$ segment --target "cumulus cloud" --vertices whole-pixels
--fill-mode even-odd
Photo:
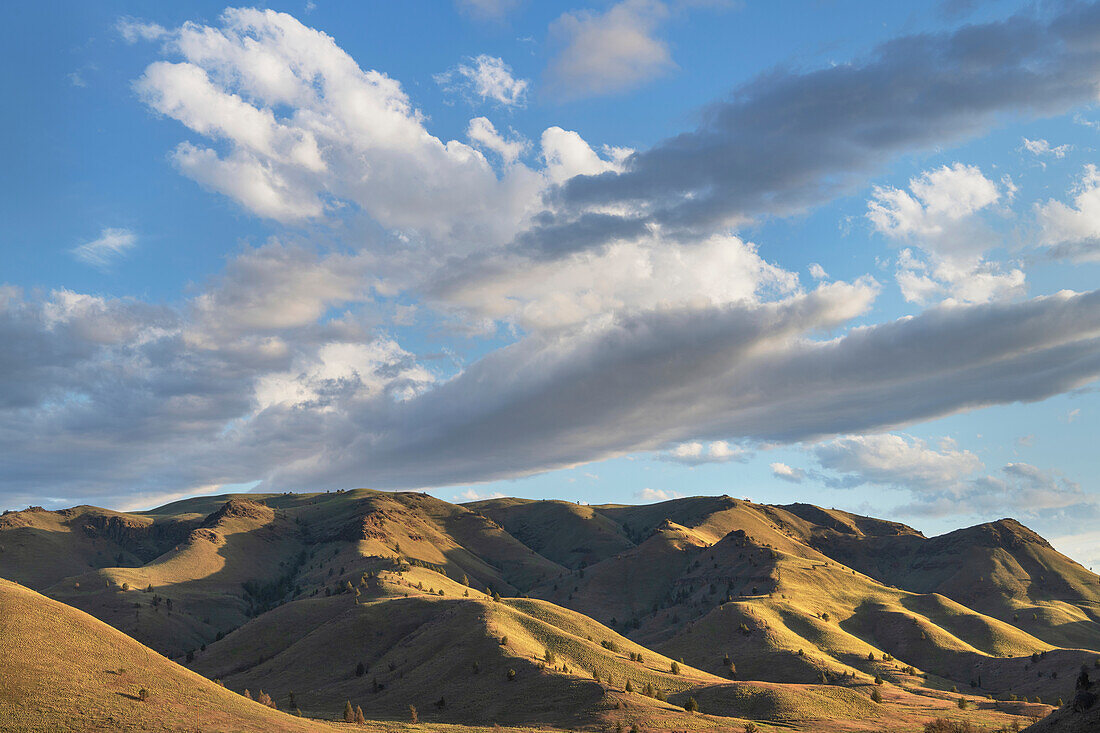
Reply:
[[[802,483],[806,477],[806,472],[802,469],[794,468],[786,464],[779,462],[774,462],[770,464],[771,473],[775,478],[792,483]]]
[[[529,142],[519,137],[507,139],[497,131],[494,125],[487,118],[479,117],[471,120],[467,130],[467,136],[475,146],[491,151],[499,155],[504,163],[509,164],[514,162],[529,146]]]
[[[551,86],[559,98],[570,99],[595,96],[632,89],[670,71],[674,66],[667,44],[655,36],[656,27],[669,15],[665,4],[656,0],[623,0],[601,14],[590,11],[565,12],[551,27],[551,35],[561,40],[563,47],[547,71]]]
[[[71,250],[72,254],[81,261],[100,269],[106,269],[118,259],[126,254],[136,246],[137,242],[136,234],[129,229],[121,228],[104,228],[97,239],[84,243]]]
[[[432,77],[446,91],[461,94],[474,101],[491,101],[506,107],[519,107],[524,105],[530,82],[525,79],[516,79],[510,66],[500,58],[482,54]]]
[[[900,510],[914,515],[943,516],[966,514],[984,515],[993,514],[1003,515],[1007,511],[1025,517],[1041,517],[1048,521],[1059,522],[1064,528],[1068,522],[1075,524],[1082,519],[1093,519],[1100,510],[1100,502],[1095,495],[1083,491],[1080,485],[1057,471],[1043,469],[1027,463],[1009,463],[994,474],[981,476],[963,483],[943,487],[938,491],[926,491]]]
[[[898,188],[875,186],[866,216],[876,230],[893,240],[910,244],[924,252],[923,258],[907,247],[899,253],[896,279],[906,300],[922,304],[939,299],[961,302],[978,303],[1021,295],[1025,287],[1025,274],[1018,268],[1009,269],[985,259],[985,252],[996,244],[994,232],[977,215],[1003,198],[1000,189],[976,167],[957,163],[925,172],[909,181],[909,191]]]
[[[696,441],[689,441],[678,445],[660,454],[661,459],[686,465],[693,466],[711,463],[743,462],[752,456],[750,452],[739,446],[733,445],[726,441],[714,441],[707,443]]]
[[[818,263],[812,263],[808,266],[808,270],[811,276],[816,280],[828,279],[828,274],[823,267]]]
[[[1036,206],[1037,216],[1042,230],[1040,243],[1049,249],[1051,256],[1085,262],[1100,261],[1100,172],[1094,164],[1085,165],[1084,172],[1071,193],[1073,197],[1072,205],[1051,199]]]
[[[959,449],[949,441],[943,441],[938,447],[930,446],[925,440],[894,434],[845,436],[818,445],[812,450],[821,466],[843,476],[840,482],[850,486],[867,483],[879,485],[911,487],[917,489],[939,488],[954,484],[984,467],[979,458],[969,451]]]
[[[584,249],[557,260],[498,259],[488,262],[472,260],[462,267],[454,267],[437,286],[437,296],[483,317],[512,320],[528,329],[553,329],[582,323],[587,319],[622,310],[752,303],[778,295],[790,295],[798,290],[797,276],[763,260],[754,245],[731,235],[716,235],[701,242],[684,244],[654,236],[611,245],[599,252]]]
[[[635,498],[644,503],[653,503],[672,500],[681,497],[680,492],[656,489],[647,487],[634,493]]]
[[[188,23],[171,33],[167,49],[180,60],[153,62],[134,84],[139,96],[153,111],[174,119],[210,143],[181,142],[172,156],[180,170],[206,187],[224,194],[255,214],[286,223],[301,223],[331,218],[349,210],[361,211],[384,228],[450,253],[476,247],[498,246],[512,239],[543,185],[540,175],[524,167],[511,167],[502,179],[479,151],[460,141],[443,141],[427,132],[424,119],[398,82],[378,71],[364,70],[326,34],[309,28],[287,14],[246,8],[226,10],[216,27]]]
[[[905,514],[924,516],[980,515],[1013,513],[1022,516],[1051,518],[1055,513],[1077,506],[1091,516],[1100,508],[1098,498],[1083,491],[1080,485],[1056,471],[1042,469],[1023,462],[1008,463],[993,474],[984,473],[986,467],[974,453],[958,447],[952,439],[940,439],[935,446],[922,439],[896,434],[841,436],[811,448],[823,470],[810,473],[814,479],[832,488],[850,488],[866,484],[907,491],[912,499],[895,510]]]

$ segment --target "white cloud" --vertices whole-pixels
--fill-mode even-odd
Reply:
[[[816,280],[823,280],[828,278],[828,274],[820,264],[815,262],[810,264],[808,267],[809,274]]]
[[[868,484],[909,487],[919,489],[940,489],[953,485],[984,467],[979,458],[969,451],[956,448],[952,442],[942,443],[938,448],[930,446],[922,439],[893,434],[846,436],[816,446],[813,451],[821,467],[842,475],[849,485]]]
[[[1069,258],[1079,261],[1100,261],[1100,171],[1093,163],[1085,166],[1084,172],[1071,193],[1074,197],[1071,206],[1052,199],[1036,206],[1038,220],[1042,229],[1041,244],[1049,248],[1052,256]]]
[[[732,445],[726,441],[714,441],[707,443],[696,441],[690,441],[678,445],[660,454],[662,460],[670,461],[692,466],[710,463],[743,462],[752,454],[739,446]]]
[[[545,183],[539,173],[514,165],[500,179],[483,155],[462,141],[442,141],[426,131],[424,118],[397,81],[377,71],[364,70],[327,35],[306,27],[287,14],[244,8],[224,11],[219,27],[187,24],[172,33],[168,48],[183,58],[180,62],[159,61],[150,65],[135,85],[140,97],[152,110],[172,118],[226,149],[182,142],[172,156],[180,170],[203,185],[228,196],[255,214],[289,223],[299,223],[361,211],[387,230],[400,232],[411,241],[428,245],[435,252],[452,254],[507,244],[524,222]]]
[[[658,489],[654,489],[646,487],[641,490],[634,493],[635,498],[644,503],[652,503],[673,500],[682,496],[679,492]]]
[[[451,273],[455,280],[440,286],[440,296],[479,315],[496,319],[510,319],[529,329],[550,329],[579,324],[590,318],[617,311],[655,308],[692,307],[755,303],[770,295],[788,295],[798,291],[797,276],[763,260],[755,246],[731,235],[715,235],[699,243],[682,243],[655,238],[615,243],[598,252],[586,250],[558,260],[528,260],[498,261],[479,269]]]
[[[163,39],[169,35],[168,31],[163,27],[155,23],[146,22],[129,16],[125,16],[119,19],[116,24],[116,30],[126,42],[132,44],[141,41],[151,41]]]
[[[131,230],[123,228],[104,228],[97,239],[80,245],[70,251],[77,259],[100,269],[106,269],[115,261],[126,254],[137,245],[137,237]]]
[[[506,164],[513,163],[529,146],[529,142],[519,137],[511,139],[506,139],[498,132],[493,124],[486,117],[479,117],[470,120],[467,132],[468,138],[477,146],[497,153]]]
[[[792,483],[802,483],[807,475],[803,469],[797,469],[780,462],[774,462],[770,464],[770,468],[774,477]]]
[[[546,129],[542,134],[540,143],[547,176],[552,183],[560,183],[578,175],[592,175],[621,169],[622,161],[631,151],[624,149],[612,149],[613,155],[606,159],[600,157],[578,133],[553,126]]]
[[[551,27],[551,34],[562,40],[564,47],[552,62],[547,72],[556,93],[565,99],[595,96],[628,90],[669,72],[674,66],[667,44],[654,36],[657,25],[669,15],[665,4],[656,0],[623,0],[600,15],[591,11],[576,11],[563,14]]]
[[[456,501],[473,502],[488,499],[505,498],[505,495],[499,492],[485,493],[481,493],[472,488],[469,488],[453,497]]]
[[[1072,150],[1072,145],[1066,144],[1052,147],[1047,140],[1043,139],[1032,140],[1025,137],[1023,140],[1023,146],[1029,152],[1037,156],[1051,156],[1058,159],[1063,159],[1068,151]]]
[[[923,251],[923,258],[907,247],[899,255],[896,279],[907,301],[923,304],[939,299],[957,303],[980,303],[1016,297],[1025,293],[1025,275],[1020,268],[1008,268],[985,259],[985,252],[994,247],[995,234],[975,216],[1000,200],[1001,193],[996,184],[984,176],[977,167],[957,163],[932,170],[910,180],[908,190],[876,186],[868,206],[867,217],[877,231],[892,239],[908,243]]]
[[[491,101],[507,107],[522,107],[525,103],[529,85],[529,80],[514,78],[511,67],[500,58],[482,54],[443,73],[435,75],[434,79],[445,91],[462,93],[470,97],[475,97],[480,101]]]

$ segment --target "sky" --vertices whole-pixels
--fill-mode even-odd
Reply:
[[[1098,454],[1100,350],[1100,5],[1074,2],[724,2],[720,0],[365,2],[316,0],[230,8],[218,3],[46,2],[12,7],[0,35],[6,113],[0,123],[0,509],[83,504],[138,510],[193,494],[366,488],[423,490],[452,502],[500,495],[633,504],[699,494],[727,494],[768,503],[808,502],[905,522],[929,534],[1014,516],[1083,564],[1100,566]]]

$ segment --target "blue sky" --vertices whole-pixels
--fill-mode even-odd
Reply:
[[[574,4],[487,0],[441,3],[313,3],[230,8],[220,4],[58,3],[19,7],[1,30],[9,114],[2,116],[0,317],[0,506],[96,504],[137,509],[185,495],[241,489],[298,490],[354,486],[424,489],[451,501],[498,494],[618,503],[722,492],[773,503],[804,501],[899,519],[930,533],[1015,515],[1087,565],[1100,562],[1095,446],[1100,420],[1094,381],[1100,376],[1100,176],[1094,167],[1100,131],[1100,10],[1088,3],[751,3],[651,0]]]

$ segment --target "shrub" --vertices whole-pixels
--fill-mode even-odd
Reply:
[[[875,657],[873,652],[869,652],[867,657],[868,661],[875,661]]]
[[[689,697],[684,707],[686,711],[690,713],[694,713],[698,711],[698,703],[693,697]]]
[[[414,724],[418,723],[418,712],[415,706],[409,705],[410,722]]]
[[[625,692],[631,693],[635,691],[632,684],[630,680],[628,679],[625,684]]]
[[[553,651],[548,648],[545,653],[545,660],[547,664],[552,665],[556,664],[556,657]]]
[[[756,733],[760,729],[752,722],[747,722],[744,728],[744,733]]]
[[[346,701],[343,716],[345,722],[351,723],[355,722],[355,715],[354,710],[351,705],[350,700]]]
[[[505,647],[508,643],[508,637],[506,636],[502,636],[500,640],[500,645]]]
[[[495,591],[492,594],[492,600],[495,602],[500,602],[501,598],[499,594]]]
[[[871,696],[871,700],[876,703],[881,703],[883,699],[880,691],[877,687],[872,690]]]
[[[936,718],[925,723],[924,728],[924,733],[977,733],[977,729],[973,727],[969,721],[954,721],[944,718]]]
[[[251,694],[248,688],[245,688],[243,695],[246,699],[252,700],[253,699]]]
[[[513,669],[509,669],[506,676],[508,681],[514,681],[516,676],[516,671]]]
[[[143,687],[139,689],[138,696],[139,700],[143,702],[147,701],[149,694],[146,688]]]
[[[676,661],[672,661],[670,666],[670,670],[673,675],[680,675],[680,669],[679,665]]]
[[[965,710],[967,707],[967,700],[960,696],[957,700],[957,705],[959,709]]]
[[[876,675],[874,679],[874,684],[878,685],[882,685],[883,684],[883,680],[880,675]]]

